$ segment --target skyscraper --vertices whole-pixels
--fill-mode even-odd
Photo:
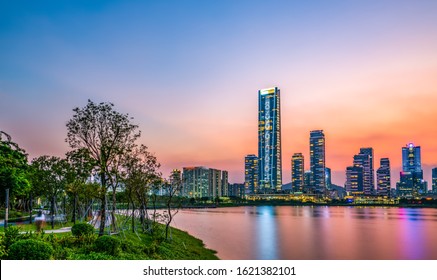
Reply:
[[[183,196],[202,198],[203,197],[209,197],[210,193],[209,182],[209,169],[205,167],[184,167],[182,176],[183,178]]]
[[[369,174],[367,174],[368,178],[369,187],[370,191],[371,192],[367,194],[371,194],[374,192],[375,188],[374,168],[374,153],[373,148],[369,147],[365,147],[367,148],[360,148],[360,154],[365,154],[369,156]]]
[[[280,111],[280,92],[279,88],[275,87],[273,88],[263,89],[258,91],[259,100],[258,125],[258,129],[259,177],[259,186],[262,192],[270,192],[276,190],[281,190],[282,184],[281,150],[281,134]]]
[[[331,173],[331,169],[329,168],[325,168],[325,176],[326,188],[329,189],[332,183],[331,177],[332,179]]]
[[[346,191],[353,195],[362,195],[364,192],[364,171],[363,167],[355,165],[354,166],[350,166],[346,168],[346,182],[345,187]]]
[[[222,190],[221,192],[222,186],[222,171],[217,169],[214,169],[210,168],[209,171],[209,192],[208,196],[214,198],[223,196],[222,195]]]
[[[437,194],[437,167],[432,169],[432,190],[433,194]]]
[[[302,154],[303,153],[296,153],[292,156],[291,165],[291,172],[292,188],[293,192],[303,192],[304,190],[304,158]]]
[[[378,168],[377,173],[377,194],[383,196],[390,196],[391,188],[391,183],[390,166],[390,162],[388,158],[381,158],[380,163],[380,168]]]
[[[370,195],[372,194],[371,183],[371,163],[369,154],[360,152],[360,153],[354,156],[353,160],[353,164],[354,166],[358,166],[363,168],[363,193],[366,195]]]
[[[258,158],[256,155],[250,154],[252,155],[247,155],[245,158],[245,192],[248,193],[254,193],[258,191]]]
[[[228,171],[223,170],[221,176],[221,192],[218,196],[225,197],[229,196],[229,188],[228,175]]]
[[[408,143],[405,147],[402,148],[402,170],[400,173],[400,180],[397,184],[397,192],[398,196],[405,197],[411,197],[418,196],[427,192],[426,188],[427,184],[423,179],[423,171],[421,167],[421,152],[420,146],[416,146],[412,143]]]
[[[315,130],[310,132],[310,167],[312,174],[312,186],[314,186],[315,190],[318,194],[326,194],[326,186],[325,173],[326,169],[325,152],[325,138],[323,130]]]

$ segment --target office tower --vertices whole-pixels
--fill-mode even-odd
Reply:
[[[391,190],[391,183],[390,166],[390,162],[388,158],[381,158],[380,163],[380,168],[378,168],[377,173],[377,194],[383,196],[390,196]]]
[[[397,192],[398,196],[405,197],[414,197],[419,196],[427,193],[427,183],[423,179],[423,171],[421,165],[421,152],[420,146],[416,146],[412,143],[408,143],[405,147],[402,148],[402,170],[400,173],[400,180],[397,184]]]
[[[313,191],[313,187],[312,185],[313,181],[312,176],[312,172],[309,170],[308,170],[304,172],[304,192],[307,193],[312,193]]]
[[[375,190],[374,168],[374,153],[373,148],[369,147],[365,147],[367,148],[360,148],[360,154],[365,154],[369,156],[369,172],[370,173],[366,174],[368,177],[369,186],[367,187],[371,189],[370,190],[369,194],[372,194]]]
[[[229,190],[228,175],[228,171],[222,171],[221,184],[221,192],[219,196],[224,197],[230,196],[229,195]]]
[[[293,192],[303,192],[304,190],[304,158],[302,154],[303,153],[296,153],[292,156],[291,165],[291,176],[292,188]]]
[[[277,190],[281,190],[282,184],[281,150],[281,134],[280,111],[280,90],[276,87],[272,88],[264,89],[258,91],[259,100],[258,129],[259,177],[259,187],[262,192],[271,192]]]
[[[331,169],[329,168],[325,168],[325,180],[326,188],[329,189],[332,183],[331,178]]]
[[[432,169],[432,192],[433,194],[437,194],[437,167]]]
[[[208,197],[210,196],[209,179],[209,169],[205,167],[184,167],[182,176],[183,180],[183,195],[189,197],[193,197],[197,198]]]
[[[310,132],[310,167],[312,174],[312,185],[315,189],[316,193],[325,195],[326,191],[325,172],[326,165],[325,156],[325,138],[323,130],[315,130]]]
[[[355,166],[350,166],[346,168],[346,182],[345,186],[346,192],[347,192],[351,195],[362,195],[364,192],[364,171],[363,167],[354,165]]]
[[[245,158],[245,192],[248,194],[252,194],[256,192],[258,192],[258,158],[256,155],[250,154],[252,155],[247,155]]]
[[[363,168],[363,191],[364,195],[369,195],[373,194],[373,192],[371,188],[371,169],[370,158],[369,154],[360,152],[359,154],[355,155],[353,159],[354,159],[353,164],[354,166],[358,166]]]

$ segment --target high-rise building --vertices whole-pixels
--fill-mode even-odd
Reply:
[[[292,188],[293,192],[303,192],[304,190],[304,158],[302,153],[296,153],[292,156],[291,165],[291,178]]]
[[[221,192],[219,194],[220,197],[225,197],[229,196],[229,188],[228,175],[228,171],[222,171],[221,182]]]
[[[325,138],[323,130],[315,130],[310,132],[310,167],[312,174],[312,186],[314,186],[316,193],[326,195],[326,185],[325,174],[326,170],[325,151]]]
[[[391,183],[390,166],[390,162],[388,158],[381,158],[380,161],[380,168],[378,168],[377,173],[377,194],[383,196],[390,196],[391,192]]]
[[[232,197],[244,197],[245,193],[245,184],[237,183],[233,183],[235,184],[229,184],[229,196]]]
[[[362,195],[364,192],[364,171],[363,167],[355,165],[354,166],[350,166],[346,168],[346,182],[345,186],[346,192],[347,192],[352,195]]]
[[[363,192],[365,195],[369,195],[373,194],[373,192],[371,188],[371,169],[370,158],[369,154],[361,153],[360,151],[360,153],[354,156],[353,164],[354,166],[358,166],[363,168]]]
[[[326,188],[329,189],[332,183],[331,177],[332,179],[331,173],[331,169],[329,168],[325,168],[325,176]]]
[[[221,191],[222,187],[222,171],[217,169],[214,169],[210,168],[209,171],[209,195],[207,196],[214,198],[223,196],[222,195]]]
[[[368,180],[370,190],[369,194],[371,194],[374,192],[375,188],[374,168],[374,153],[373,148],[369,147],[365,147],[367,148],[360,148],[360,154],[365,154],[369,156],[369,173],[365,175],[369,176],[367,182]]]
[[[280,93],[279,88],[275,87],[273,88],[263,89],[258,91],[259,100],[258,125],[258,129],[259,177],[259,187],[262,192],[271,192],[275,190],[281,190],[282,184],[281,148]]]
[[[437,167],[432,169],[432,192],[433,194],[437,194]]]
[[[183,183],[182,184],[183,188],[182,194],[183,196],[199,198],[208,198],[213,199],[219,197],[228,196],[228,172],[210,168],[204,167],[184,167],[183,170],[182,178]]]
[[[209,179],[209,169],[205,167],[184,167],[182,176],[183,180],[183,195],[189,197],[193,197],[197,198],[208,197],[210,196]]]
[[[306,170],[304,173],[304,192],[307,193],[313,193],[313,185],[312,172],[310,170]]]
[[[258,158],[256,155],[250,154],[252,155],[247,155],[245,158],[245,192],[248,194],[252,194],[258,191]]]
[[[421,165],[421,152],[420,146],[416,146],[412,143],[408,143],[405,147],[402,148],[402,170],[400,173],[400,180],[396,186],[397,191],[397,195],[401,197],[413,197],[422,195],[427,193],[427,183],[423,179],[423,171]]]

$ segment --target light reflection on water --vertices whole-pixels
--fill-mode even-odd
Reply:
[[[332,207],[254,206],[210,209],[182,210],[176,216],[173,226],[185,230],[204,241],[208,247],[218,251],[218,256],[222,259],[437,259],[437,209],[357,207]]]

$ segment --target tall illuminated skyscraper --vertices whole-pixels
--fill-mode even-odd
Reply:
[[[303,153],[296,153],[292,156],[291,165],[291,178],[292,188],[293,192],[303,192],[304,190],[304,158],[302,154]]]
[[[368,183],[369,193],[367,194],[371,194],[373,193],[375,189],[374,166],[374,153],[373,148],[369,147],[365,147],[367,148],[360,148],[360,154],[365,154],[369,156],[369,173],[367,174],[368,178]]]
[[[281,190],[282,185],[281,146],[281,133],[280,110],[280,92],[279,88],[275,87],[273,88],[263,89],[258,91],[259,102],[258,135],[259,178],[259,183],[261,192],[270,192],[276,190]]]
[[[258,158],[256,155],[252,154],[251,155],[247,155],[245,158],[245,193],[250,194],[258,192]]]
[[[326,170],[325,151],[325,138],[323,130],[315,130],[310,132],[310,167],[312,174],[312,185],[314,186],[316,193],[326,195],[326,183],[325,174]]]
[[[383,196],[390,196],[391,188],[391,183],[390,166],[390,162],[388,158],[381,158],[380,163],[380,167],[377,171],[377,194]]]
[[[421,165],[421,151],[420,146],[416,146],[412,143],[408,144],[402,148],[402,171],[400,174],[400,180],[397,184],[397,192],[398,196],[405,197],[413,197],[421,195],[427,192],[426,188],[427,184],[423,179],[423,171]]]

